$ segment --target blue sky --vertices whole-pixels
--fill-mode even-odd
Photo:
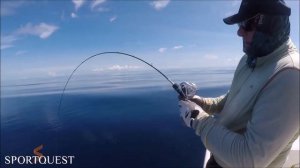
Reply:
[[[152,63],[160,69],[168,68],[207,67],[221,68],[226,67],[235,67],[242,55],[242,40],[236,34],[237,26],[226,26],[221,19],[238,11],[240,1],[236,0],[184,1],[174,0],[152,1],[148,0],[142,1],[134,0],[130,1],[112,0],[44,0],[1,0],[1,79],[12,78],[27,78],[39,76],[52,77],[70,74],[77,64],[89,56],[103,51],[121,51],[138,56]],[[101,64],[93,65],[94,70],[106,68],[112,70],[124,70],[138,67],[142,64],[137,65],[130,59],[125,59],[114,56],[107,56],[98,60]],[[292,8],[291,23],[291,38],[299,49],[299,0],[287,1],[287,4]]]

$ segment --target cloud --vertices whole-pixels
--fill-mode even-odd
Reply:
[[[57,75],[57,73],[53,71],[49,71],[48,74],[48,76],[52,77],[56,77]]]
[[[0,6],[1,6],[0,10],[1,8],[0,12],[1,10],[1,16],[7,16],[15,14],[18,8],[22,6],[24,3],[24,1],[1,1],[1,5]]]
[[[138,66],[124,65],[125,66],[119,65],[114,65],[110,67],[109,66],[108,70],[128,70],[141,68]]]
[[[91,2],[90,5],[92,11],[104,12],[109,11],[109,9],[101,7],[101,3],[102,4],[107,1],[105,0],[72,0],[73,3],[75,7],[75,11],[77,11],[87,2]],[[77,18],[77,15],[75,13],[71,13],[71,17],[74,18],[75,18],[75,14]]]
[[[111,21],[109,22],[114,22],[117,18],[117,16],[114,16],[109,19]]]
[[[159,50],[157,50],[161,53],[164,53],[167,49],[168,48],[159,48]]]
[[[175,46],[171,49],[175,50],[178,50],[183,48],[185,46],[179,45],[177,46]],[[163,48],[159,48],[158,51],[158,52],[162,53],[166,52],[166,51],[168,48],[161,47]]]
[[[73,2],[75,6],[75,10],[77,11],[78,9],[82,7],[85,2],[85,0],[72,0],[72,2]]]
[[[92,69],[93,72],[97,72],[110,71],[114,71],[129,70],[139,69],[142,67],[130,65],[112,65],[112,66],[104,68],[98,68]]]
[[[72,12],[71,14],[71,18],[77,18],[78,17],[77,14]]]
[[[35,25],[30,24],[32,23],[27,23],[26,25],[21,27],[12,33],[8,35],[2,35],[1,33],[1,50],[3,50],[9,48],[14,47],[14,43],[19,40],[20,40],[22,35],[31,35],[40,37],[41,39],[45,39],[49,37],[56,31],[60,28],[56,26],[44,23],[42,23]],[[20,55],[22,53],[16,53],[16,55]],[[23,52],[22,54],[24,54]]]
[[[151,6],[153,6],[156,10],[160,10],[166,7],[170,2],[170,0],[155,0],[149,4],[151,4]]]
[[[15,55],[18,56],[23,55],[27,53],[28,52],[23,50],[21,51],[17,51]]]
[[[212,60],[217,60],[220,58],[216,55],[212,54],[207,54],[203,56],[204,59],[214,61]]]
[[[17,36],[13,35],[7,35],[5,36],[1,35],[1,50],[2,50],[13,47],[14,46],[13,43],[18,40]]]
[[[13,45],[2,45],[1,43],[1,50],[2,50],[13,47]]]
[[[177,45],[179,46],[174,46],[173,49],[175,50],[182,49],[184,47],[181,45]]]
[[[238,56],[224,56],[224,54],[222,53],[206,53],[202,58],[202,60],[206,66],[211,66],[228,67],[232,67],[237,65],[240,59],[240,57]]]
[[[24,27],[19,28],[16,32],[16,34],[21,35],[31,35],[38,36],[42,39],[45,39],[51,36],[58,28],[57,26],[44,23],[41,23],[37,25],[32,25],[31,23],[27,23]]]
[[[107,0],[94,0],[91,5],[91,9],[94,10],[95,8],[98,12],[99,10],[100,9],[104,9],[100,7],[98,7],[106,1]]]

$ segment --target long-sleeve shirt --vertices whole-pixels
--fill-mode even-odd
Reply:
[[[257,58],[257,65],[253,71],[246,63],[247,56],[245,55],[241,60],[235,72],[231,87],[227,94],[215,99],[210,98],[206,99],[207,105],[203,109],[208,111],[212,115],[198,119],[192,123],[197,135],[201,136],[202,141],[205,146],[214,156],[217,163],[223,167],[282,167],[285,161],[293,143],[299,135],[299,71],[299,54],[290,39],[270,54],[266,56]]]

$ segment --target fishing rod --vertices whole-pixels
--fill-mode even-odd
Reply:
[[[70,80],[78,68],[87,61],[97,56],[108,54],[117,54],[126,56],[131,57],[140,61],[146,64],[151,67],[164,77],[172,86],[176,92],[181,96],[179,97],[186,98],[187,96],[187,94],[191,92],[186,89],[185,84],[183,83],[179,85],[176,83],[172,81],[163,73],[158,69],[151,64],[140,58],[136,56],[129,54],[121,52],[100,52],[102,53],[98,53],[87,58],[78,65],[73,71],[70,75],[67,81],[64,86],[60,99],[59,103],[58,112],[59,113],[61,109],[61,106],[64,94],[68,84]],[[192,88],[193,91],[192,92],[196,92],[196,88]]]

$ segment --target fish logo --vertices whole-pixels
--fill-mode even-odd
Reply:
[[[41,145],[35,148],[34,148],[33,152],[36,156],[40,157],[45,156],[40,152],[43,148],[43,144],[41,144]]]

